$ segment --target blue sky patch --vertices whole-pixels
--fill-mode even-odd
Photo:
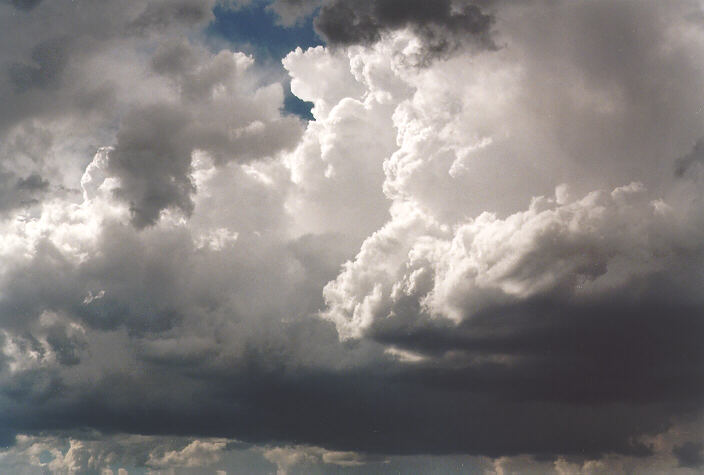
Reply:
[[[237,9],[227,9],[217,5],[213,11],[215,18],[207,28],[206,34],[224,39],[246,53],[254,55],[257,61],[266,64],[275,64],[279,66],[282,58],[297,47],[306,48],[324,44],[314,30],[312,16],[290,27],[284,27],[276,23],[276,15],[267,8],[269,2],[256,1],[248,6]],[[287,84],[284,111],[301,117],[308,120],[314,119],[311,113],[312,103],[303,101],[291,93],[289,84]]]

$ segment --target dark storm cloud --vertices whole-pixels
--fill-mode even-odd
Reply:
[[[641,456],[650,454],[650,448],[633,440],[635,435],[659,433],[668,427],[666,405],[649,404],[572,404],[499,397],[478,384],[476,388],[448,388],[430,376],[414,382],[396,368],[379,366],[343,371],[294,370],[283,363],[286,353],[276,356],[255,352],[227,372],[190,369],[191,377],[185,377],[186,368],[175,362],[172,366],[144,367],[145,374],[129,373],[105,374],[100,383],[68,399],[66,390],[58,391],[58,397],[30,407],[16,394],[3,417],[3,426],[30,432],[34,429],[64,430],[84,426],[102,430],[146,434],[198,434],[202,436],[227,436],[253,443],[295,442],[323,446],[330,449],[363,451],[368,453],[425,454],[467,453],[496,456],[527,453],[546,455],[567,454],[591,457],[610,452]],[[290,338],[298,340],[307,333],[290,327]]]
[[[561,301],[544,301],[526,302],[520,305],[494,308],[457,327],[419,324],[377,330],[377,338],[385,343],[423,354],[434,355],[436,361],[421,372],[425,377],[449,388],[484,388],[489,392],[511,399],[524,399],[576,404],[671,404],[674,412],[702,406],[704,398],[704,350],[699,343],[704,336],[704,323],[701,318],[704,307],[700,305],[674,305],[645,299],[637,304],[611,299],[583,306]]]
[[[686,442],[673,448],[673,453],[677,459],[680,467],[692,468],[695,469],[704,466],[704,443],[690,442]]]
[[[357,345],[340,345],[333,325],[311,316],[287,323],[244,315],[227,318],[247,322],[262,335],[248,338],[243,355],[225,365],[218,363],[225,341],[208,346],[207,357],[185,359],[181,352],[144,353],[138,365],[124,371],[117,367],[102,373],[99,379],[68,385],[55,370],[33,370],[5,380],[3,426],[21,432],[89,427],[103,431],[148,434],[195,434],[232,437],[254,443],[297,441],[336,449],[388,453],[448,453],[461,452],[497,455],[521,453],[596,455],[605,452],[647,454],[648,448],[630,441],[635,434],[660,432],[667,426],[672,398],[649,399],[633,406],[630,394],[615,393],[606,399],[574,396],[588,383],[579,383],[566,370],[576,357],[568,348],[579,343],[552,336],[521,339],[518,329],[493,348],[490,337],[481,354],[492,355],[516,343],[520,355],[542,354],[540,348],[555,346],[555,355],[569,358],[563,368],[548,358],[511,369],[488,362],[458,369],[455,364],[408,366],[375,357],[371,362],[334,370],[322,366],[347,358]],[[90,328],[114,329],[128,327],[134,345],[153,343],[160,333],[172,338],[188,336],[186,327],[158,324],[158,317],[175,304],[185,309],[187,314],[202,305],[214,313],[222,303],[192,285],[185,277],[194,271],[186,234],[156,234],[143,243],[129,226],[105,228],[101,253],[77,267],[61,259],[58,251],[48,246],[38,250],[31,268],[19,268],[8,279],[2,314],[8,317],[21,313],[26,317],[13,326],[38,353],[44,351],[36,338],[21,329],[45,310],[77,315]],[[61,363],[80,370],[80,364],[91,364],[82,341],[62,328],[49,328],[47,341]],[[315,288],[334,275],[334,269],[310,250],[329,247],[320,239],[306,237],[290,244],[291,255],[318,276]],[[105,288],[105,297],[85,305],[79,303],[87,288]],[[686,319],[674,322],[695,339],[702,331]],[[647,339],[637,342],[653,349],[657,359],[664,351]],[[615,336],[625,328],[618,326],[593,337]],[[312,366],[294,363],[310,357],[319,362]],[[600,385],[593,373],[585,373],[585,381]],[[446,351],[454,348],[441,338],[434,338]],[[558,336],[584,331],[563,327]],[[200,326],[209,325],[209,319],[196,315]],[[198,307],[183,307],[184,302],[198,300]],[[526,325],[547,331],[542,322]],[[695,361],[701,351],[695,348],[689,353]],[[262,280],[261,271],[247,280]],[[318,307],[320,301],[311,301],[310,308]],[[563,384],[567,389],[550,391]],[[423,345],[405,345],[419,350]],[[57,278],[65,284],[51,284]]]
[[[230,437],[253,443],[297,442],[334,449],[381,453],[466,453],[496,456],[526,453],[548,457],[564,454],[587,458],[613,453],[647,456],[652,450],[637,437],[661,433],[669,427],[673,416],[683,416],[702,409],[704,361],[702,307],[655,300],[634,303],[614,297],[599,304],[577,305],[562,301],[538,300],[512,306],[496,307],[459,326],[423,323],[375,328],[373,339],[432,357],[425,362],[402,364],[368,349],[370,361],[333,369],[325,365],[343,360],[369,343],[340,344],[332,324],[310,316],[286,323],[243,315],[227,318],[252,324],[261,333],[246,340],[244,353],[225,364],[220,363],[227,336],[187,357],[177,351],[144,352],[134,367],[104,371],[98,380],[68,387],[54,370],[28,372],[6,381],[2,426],[21,432],[89,427],[106,432]],[[38,313],[42,308],[78,314],[91,328],[129,327],[133,345],[152,345],[161,334],[174,338],[188,336],[188,329],[176,324],[143,326],[171,304],[193,300],[185,275],[195,271],[184,236],[153,235],[151,244],[141,244],[129,226],[105,229],[103,254],[72,270],[48,249],[42,251],[44,264],[36,269],[18,269],[18,276],[26,275],[25,300],[45,302],[38,308],[22,307],[22,300],[6,301],[2,312]],[[63,281],[107,289],[106,296],[85,307],[70,303],[85,292],[70,285],[57,290],[41,284],[40,275],[61,276]],[[65,365],[74,365],[84,354],[81,340],[52,330],[47,339]],[[324,242],[307,237],[290,245],[290,252],[324,281],[335,272],[309,255],[311,246],[323,247]],[[221,303],[198,290],[200,304],[215,313]],[[43,350],[35,338],[26,337],[27,344]],[[209,319],[196,315],[200,326],[209,325]],[[662,295],[673,295],[661,281]],[[315,365],[295,363],[312,357]],[[18,295],[21,289],[14,285],[7,291]],[[118,302],[133,304],[110,310]]]
[[[412,0],[408,1],[392,0],[367,0],[359,1],[334,0],[324,3],[315,21],[316,28],[331,45],[369,44],[378,41],[385,31],[410,27],[422,38],[429,53],[434,55],[448,52],[460,45],[472,42],[481,46],[491,48],[495,47],[490,34],[494,19],[477,5],[465,2]]]
[[[637,302],[617,298],[581,306],[558,300],[539,300],[492,309],[459,326],[395,321],[375,327],[371,339],[431,357],[415,364],[402,364],[369,347],[367,342],[340,344],[333,325],[311,316],[287,322],[224,310],[228,321],[238,322],[238,332],[257,331],[245,340],[242,354],[224,362],[222,352],[235,345],[216,322],[217,339],[191,352],[185,339],[193,331],[182,325],[190,314],[202,328],[215,324],[209,316],[226,303],[209,292],[208,283],[186,277],[199,272],[186,234],[156,233],[144,243],[130,226],[105,227],[101,254],[76,267],[62,260],[56,249],[39,249],[32,268],[19,268],[9,279],[1,312],[6,317],[23,314],[23,321],[4,325],[25,335],[23,344],[39,353],[45,352],[38,340],[20,328],[45,309],[75,315],[90,328],[109,330],[128,329],[131,346],[145,348],[125,370],[116,363],[100,373],[99,379],[80,379],[70,384],[55,369],[31,370],[3,380],[1,426],[20,433],[90,427],[104,432],[231,437],[253,443],[297,443],[382,454],[433,454],[464,453],[496,456],[526,453],[548,457],[565,454],[588,458],[613,453],[647,456],[652,450],[637,437],[661,433],[670,427],[671,418],[701,411],[704,363],[702,306],[657,300]],[[46,339],[61,363],[76,371],[96,357],[81,339],[60,327],[50,328]],[[328,247],[323,240],[306,237],[289,245],[290,256],[319,277],[309,285],[315,290],[336,271],[310,250]],[[88,288],[107,290],[105,296],[85,306],[79,303]],[[366,345],[367,360],[355,356],[355,365],[332,368],[326,365],[344,361]],[[266,272],[252,270],[246,280],[262,281]],[[277,268],[291,267],[283,256],[272,256]],[[163,319],[169,309],[184,311],[176,320]],[[678,295],[660,281],[661,295]],[[218,273],[216,266],[205,264],[209,272]],[[312,300],[306,313],[321,304]]]

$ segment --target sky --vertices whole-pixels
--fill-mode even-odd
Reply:
[[[702,473],[704,469],[704,6],[700,1],[612,0],[113,0],[0,0],[0,473],[126,475],[145,474],[540,474]]]

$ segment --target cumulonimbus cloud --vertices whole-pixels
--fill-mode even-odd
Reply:
[[[699,7],[688,2],[560,2],[549,8],[539,3],[409,2],[322,2],[315,21],[330,45],[292,52],[283,60],[295,95],[314,104],[308,123],[282,112],[284,90],[252,56],[225,48],[217,52],[201,30],[212,16],[213,1],[127,3],[124,8],[78,1],[37,3],[32,9],[0,4],[0,26],[18,40],[12,49],[2,42],[0,135],[0,412],[1,464],[28,458],[34,467],[105,469],[109,459],[149,468],[209,466],[215,470],[238,440],[251,445],[266,469],[389,461],[394,455],[469,454],[484,469],[545,467],[556,472],[694,467],[700,462],[701,419],[704,369],[701,276],[703,250],[700,95],[704,82],[699,62],[704,45]],[[293,20],[297,6],[310,13],[314,2],[280,2]],[[56,8],[83,8],[82,15],[58,15]]]

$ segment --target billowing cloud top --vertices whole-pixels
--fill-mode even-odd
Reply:
[[[326,46],[291,51],[282,61],[286,77],[207,32],[215,10],[251,8],[250,2],[199,0],[101,2],[57,0],[0,2],[0,221],[0,472],[107,473],[146,470],[379,473],[432,469],[453,473],[529,471],[562,473],[697,472],[704,462],[704,121],[704,11],[696,1],[553,2],[276,0],[266,8],[280,25],[292,25],[310,15]],[[310,122],[284,111],[289,81],[292,94],[314,105]]]

